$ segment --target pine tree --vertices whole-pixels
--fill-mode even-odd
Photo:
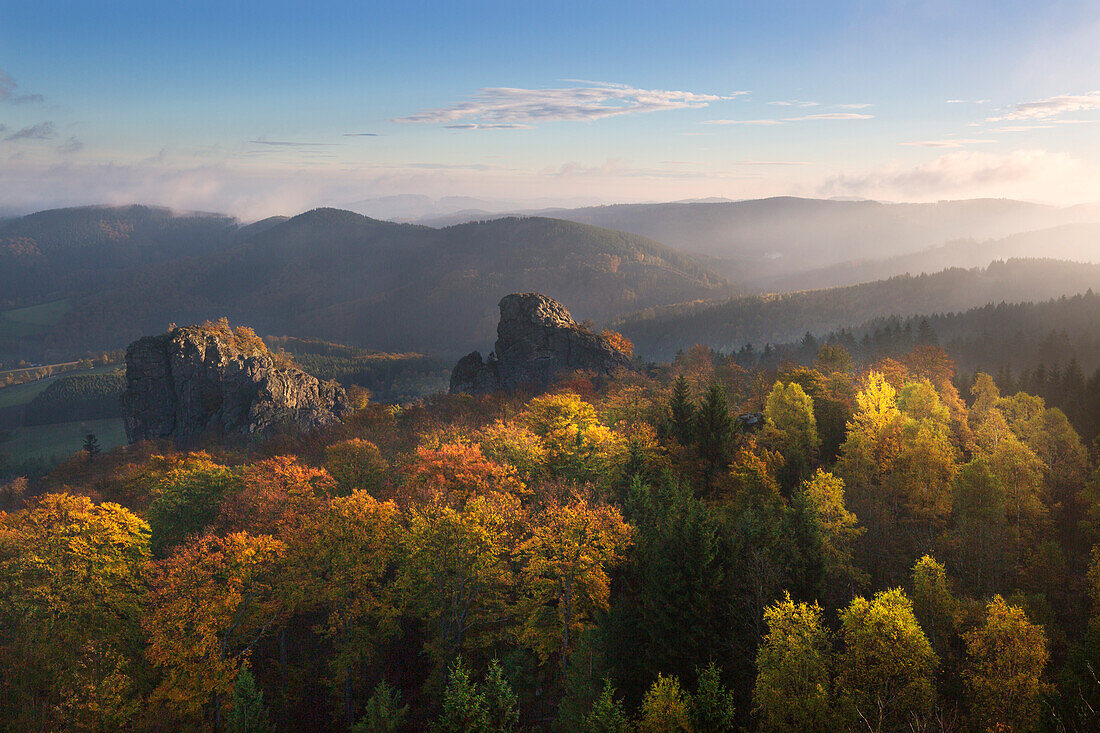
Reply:
[[[484,696],[486,702],[489,730],[493,733],[513,733],[519,730],[519,712],[518,699],[506,677],[503,668],[498,659],[494,658],[489,664],[484,686],[485,690]]]
[[[233,691],[231,702],[232,706],[227,717],[227,729],[232,733],[259,733],[272,730],[263,701],[262,690],[256,685],[255,678],[246,666],[238,675]]]
[[[713,472],[728,467],[733,443],[733,423],[730,413],[725,391],[720,384],[714,384],[708,390],[696,416],[695,427],[698,453]]]
[[[489,729],[488,711],[485,697],[476,682],[471,680],[469,671],[464,665],[460,656],[450,666],[443,702],[441,716],[434,729],[440,733],[487,733]]]
[[[404,727],[409,710],[409,705],[401,705],[401,695],[400,691],[390,686],[383,680],[375,688],[371,696],[366,703],[363,716],[359,720],[351,729],[352,733],[396,733]]]
[[[670,406],[672,429],[672,434],[681,445],[690,445],[694,437],[693,427],[696,409],[691,397],[689,384],[682,374],[674,383]]]
[[[695,694],[692,698],[691,711],[695,733],[726,733],[736,730],[734,695],[722,683],[717,665],[712,661],[699,675]]]
[[[87,433],[83,442],[83,449],[89,459],[93,459],[101,453],[101,449],[97,437],[94,433]]]
[[[610,679],[606,679],[603,689],[585,720],[584,733],[625,733],[631,729],[621,702],[615,699],[615,689]]]

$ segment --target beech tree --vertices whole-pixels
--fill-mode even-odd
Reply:
[[[837,605],[848,601],[858,587],[867,581],[866,575],[857,565],[854,555],[856,542],[866,531],[859,525],[857,516],[845,508],[844,481],[838,477],[820,469],[801,486],[802,493],[821,530],[821,541],[824,578],[823,583],[830,601]]]
[[[389,466],[374,443],[358,438],[354,438],[330,445],[325,450],[325,467],[334,480],[340,492],[346,494],[359,490],[366,490],[378,499]]]
[[[929,711],[934,701],[933,679],[938,659],[913,612],[912,603],[900,588],[877,593],[871,601],[858,596],[841,615],[841,630],[844,646],[838,658],[838,693],[853,724],[874,731],[894,730],[903,724],[909,715]]]
[[[149,640],[146,654],[162,676],[153,697],[157,702],[191,720],[217,725],[252,648],[274,625],[285,610],[277,592],[277,564],[286,546],[270,536],[252,536],[242,532],[220,537],[210,534],[190,539],[152,568],[144,627]]]
[[[394,570],[401,528],[399,511],[392,502],[380,502],[361,489],[346,497],[336,497],[323,509],[308,517],[287,547],[285,579],[281,586],[288,607],[299,613],[319,615],[322,620],[316,628],[333,644],[333,653],[328,661],[333,683],[343,692],[346,716],[352,716],[350,678],[354,669],[374,661],[379,645],[395,630],[398,614],[397,601],[389,576]]]
[[[0,687],[4,692],[4,722],[16,730],[127,728],[134,723],[140,711],[140,618],[144,566],[150,555],[150,528],[144,521],[116,503],[94,504],[86,497],[50,493],[29,509],[11,514],[0,513],[0,661]]]
[[[610,587],[609,571],[622,557],[631,540],[631,527],[624,522],[619,511],[606,505],[594,504],[576,494],[568,503],[551,500],[538,510],[529,529],[531,535],[517,548],[522,564],[523,585],[531,606],[522,631],[523,640],[545,661],[552,654],[557,654],[563,671],[580,632],[591,624],[596,613],[607,610]]]
[[[502,632],[511,616],[509,611],[515,579],[510,561],[510,528],[519,505],[509,495],[498,495],[495,501],[485,497],[474,497],[461,509],[435,502],[410,509],[400,551],[403,556],[397,572],[397,589],[403,608],[426,622],[428,635],[426,649],[436,663],[436,672],[440,674],[467,645],[486,641]]]
[[[753,711],[763,728],[770,731],[826,731],[830,729],[831,684],[830,679],[832,665],[830,640],[822,621],[822,610],[817,604],[795,603],[787,593],[784,598],[768,607],[763,614],[767,631],[758,649],[756,661],[757,675],[753,693]]]
[[[1051,689],[1041,680],[1048,660],[1047,639],[1043,627],[1030,622],[1022,609],[1009,605],[999,594],[986,607],[986,618],[980,626],[965,634],[967,661],[965,676],[970,705],[976,724],[987,730],[1026,731],[1036,729],[1042,713],[1040,698]]]
[[[776,382],[765,403],[764,413],[766,420],[765,440],[783,455],[785,461],[780,482],[789,488],[806,477],[821,446],[814,413],[814,402],[798,383]]]

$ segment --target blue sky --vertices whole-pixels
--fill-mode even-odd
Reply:
[[[527,3],[515,2],[288,3],[0,2],[0,208],[139,201],[260,216],[395,194],[455,195],[537,202],[670,200],[711,196],[738,198],[783,194],[917,200],[999,195],[1063,203],[1100,200],[1100,2]]]

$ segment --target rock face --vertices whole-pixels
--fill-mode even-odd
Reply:
[[[456,364],[451,377],[450,392],[479,394],[525,387],[539,389],[547,387],[564,374],[579,370],[590,371],[607,375],[620,368],[629,368],[629,358],[615,348],[604,338],[585,329],[575,322],[566,308],[555,300],[538,293],[522,293],[505,296],[499,303],[500,313],[495,350],[485,361],[477,350],[464,357]]]
[[[270,352],[256,338],[243,342],[228,331],[193,326],[173,329],[161,335],[138,339],[127,348],[127,387],[121,398],[127,436],[131,443],[143,440],[169,439],[186,448],[213,442],[239,446],[281,431],[305,431],[337,421],[352,411],[343,388],[333,382],[322,382],[298,369],[277,367]]]

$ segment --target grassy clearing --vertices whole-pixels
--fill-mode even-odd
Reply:
[[[38,326],[52,326],[57,324],[69,309],[68,300],[59,300],[34,306],[0,312],[0,319],[12,322]]]
[[[59,300],[30,307],[10,310],[0,312],[0,339],[16,339],[38,334],[58,324],[62,319],[69,309],[69,300]]]
[[[23,427],[9,431],[0,432],[0,451],[14,462],[35,458],[62,460],[81,450],[86,435],[90,432],[96,435],[101,448],[105,451],[126,442],[123,420],[119,418],[101,420],[78,421],[31,427]]]

